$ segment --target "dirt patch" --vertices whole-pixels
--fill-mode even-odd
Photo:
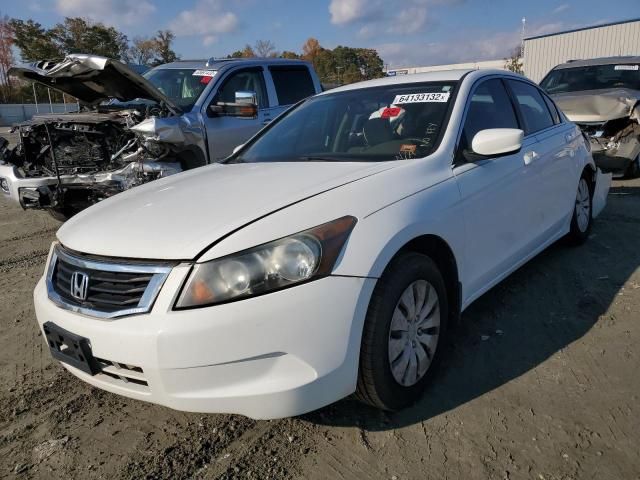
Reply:
[[[617,182],[587,244],[577,249],[556,244],[477,301],[465,314],[453,333],[445,363],[421,403],[394,416],[370,409],[350,399],[298,418],[258,422],[240,416],[187,414],[113,395],[83,384],[50,359],[36,326],[30,293],[42,273],[48,248],[58,224],[42,212],[24,212],[0,200],[0,471],[0,478],[120,478],[124,479],[337,478],[438,479],[531,478],[549,480],[595,478],[640,479],[640,431],[637,419],[640,415],[640,327],[637,321],[640,308],[640,181]]]

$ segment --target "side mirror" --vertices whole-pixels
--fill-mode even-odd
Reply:
[[[257,93],[254,91],[235,91],[235,104],[251,105],[255,105],[257,108],[258,104]]]
[[[485,156],[495,156],[515,152],[521,149],[524,136],[524,132],[519,129],[499,128],[487,129],[479,131],[473,138],[471,146],[473,153]]]
[[[235,94],[235,101],[232,103],[218,102],[215,104],[209,106],[209,112],[214,116],[228,116],[242,118],[257,118],[258,108],[257,93],[253,91],[237,91]]]

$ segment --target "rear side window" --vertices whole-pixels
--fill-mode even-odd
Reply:
[[[520,128],[511,102],[501,80],[497,79],[492,79],[484,82],[477,87],[473,94],[469,103],[462,134],[461,145],[462,151],[470,151],[473,138],[480,130],[496,128],[512,128],[516,129]]]
[[[558,124],[561,123],[561,119],[558,111],[556,106],[553,102],[548,96],[543,94],[544,95],[542,95],[550,111],[553,118],[554,124]]]
[[[513,80],[507,80],[512,90],[525,122],[525,133],[531,134],[554,125],[553,119],[541,94],[537,88],[524,82]]]
[[[301,100],[315,94],[315,89],[312,78],[308,69],[303,66],[299,67],[293,66],[285,66],[281,67],[270,67],[270,71],[272,76],[275,87],[279,105],[290,105],[296,103]]]

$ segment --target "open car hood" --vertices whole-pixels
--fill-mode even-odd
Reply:
[[[555,102],[570,120],[578,123],[605,122],[611,120],[630,116],[634,107],[640,100],[640,91],[620,88],[613,89],[593,90],[572,92],[551,95]]]
[[[106,100],[115,99],[125,102],[140,98],[147,99],[165,104],[174,113],[178,113],[182,110],[147,80],[143,77],[119,61],[100,56],[84,54],[71,54],[61,61],[57,62],[43,61],[11,67],[7,74],[27,80],[36,82],[74,97],[85,104],[94,105]]]

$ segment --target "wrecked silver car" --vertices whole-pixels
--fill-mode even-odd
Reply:
[[[40,62],[10,68],[9,75],[44,85],[77,98],[82,107],[79,113],[38,114],[29,121],[14,126],[20,141],[10,149],[5,139],[0,138],[0,185],[2,193],[25,208],[46,209],[57,219],[64,220],[90,205],[135,186],[224,158],[291,104],[320,91],[320,83],[311,66],[305,62],[280,59],[256,59],[179,61],[154,68],[142,76],[118,61],[93,55],[73,54],[58,62]]]
[[[640,57],[616,57],[571,61],[556,67],[548,73],[541,83],[542,88],[546,90],[569,119],[580,126],[583,131],[589,138],[595,163],[604,171],[631,177],[640,176]]]
[[[40,62],[9,69],[10,75],[42,84],[76,97],[83,106],[81,112],[60,114],[38,114],[29,121],[14,126],[13,131],[18,133],[19,143],[13,148],[8,148],[5,140],[0,142],[0,175],[2,189],[25,208],[47,208],[56,218],[65,219],[89,205],[139,184],[179,172],[186,166],[182,154],[186,140],[178,121],[182,112],[181,108],[144,78],[119,62],[102,57],[86,55],[71,55],[61,62]]]

